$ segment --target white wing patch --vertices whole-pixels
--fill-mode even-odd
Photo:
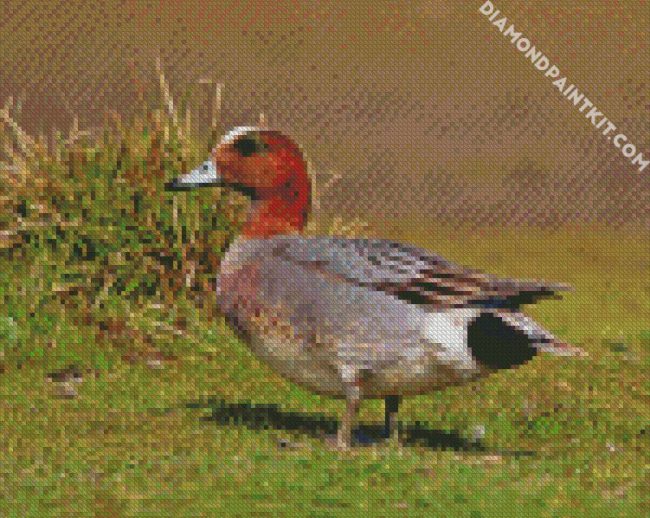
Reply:
[[[471,308],[455,308],[449,310],[430,313],[424,318],[423,337],[428,341],[437,346],[437,355],[441,362],[458,368],[469,369],[475,369],[477,365],[468,346],[468,325],[479,316],[479,310]]]

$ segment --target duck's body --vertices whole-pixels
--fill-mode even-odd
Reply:
[[[536,283],[496,279],[463,269],[421,250],[387,241],[284,236],[264,239],[238,240],[231,246],[224,259],[218,279],[218,301],[223,312],[251,345],[254,352],[283,376],[318,393],[344,397],[346,393],[345,372],[361,384],[364,398],[419,394],[475,378],[499,367],[511,367],[529,360],[537,351],[554,343],[554,338],[515,310],[506,309],[517,297],[549,294],[552,288]],[[478,328],[485,318],[500,324],[502,335],[517,344],[493,343],[496,358],[482,353],[484,346],[470,343],[470,329]],[[462,289],[451,282],[465,279]]]
[[[318,393],[345,397],[344,371],[357,372],[363,379],[364,397],[381,397],[393,394],[417,394],[476,375],[479,370],[470,356],[460,349],[450,354],[435,339],[434,319],[440,320],[439,315],[428,313],[425,307],[405,302],[384,292],[343,279],[320,263],[322,257],[339,250],[342,242],[324,238],[280,237],[262,240],[239,241],[226,255],[219,278],[218,295],[222,311],[248,339],[255,353],[286,378]],[[456,367],[450,368],[437,360],[446,354]],[[306,251],[312,251],[312,259],[303,256]],[[450,330],[453,325],[451,313],[448,318]]]
[[[242,235],[232,244],[224,257],[218,278],[217,298],[224,314],[257,355],[281,375],[317,393],[347,398],[347,409],[339,434],[339,446],[349,446],[351,429],[361,398],[387,397],[387,426],[394,428],[397,396],[423,393],[483,376],[497,369],[520,365],[542,350],[562,355],[573,351],[520,312],[520,305],[554,293],[564,286],[528,281],[500,279],[458,266],[421,249],[391,241],[318,237],[310,238],[297,235],[305,221],[309,202],[308,181],[300,149],[282,134],[244,127],[231,132],[217,149],[214,160],[181,179],[176,186],[205,184],[217,180],[254,193],[251,215]]]

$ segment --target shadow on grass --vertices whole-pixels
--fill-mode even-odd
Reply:
[[[257,404],[247,402],[229,403],[221,399],[211,398],[206,400],[191,402],[186,405],[187,408],[211,409],[212,414],[201,419],[223,425],[243,426],[255,430],[282,430],[301,433],[312,437],[321,438],[337,433],[338,421],[330,416],[318,413],[304,413],[281,410],[277,405]],[[401,440],[402,444],[410,446],[415,445],[437,450],[446,450],[518,456],[532,456],[535,452],[527,451],[508,451],[491,449],[480,443],[463,438],[457,432],[432,429],[425,423],[417,422],[406,426],[400,426]],[[375,444],[384,440],[384,429],[383,425],[360,424],[355,431],[355,438],[360,446]]]

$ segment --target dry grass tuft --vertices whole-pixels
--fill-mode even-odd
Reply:
[[[9,98],[0,112],[0,206],[0,249],[7,257],[33,263],[38,268],[47,261],[55,270],[45,290],[57,294],[74,293],[80,304],[95,308],[114,294],[140,305],[150,301],[170,305],[184,297],[190,300],[213,303],[212,290],[221,255],[243,221],[246,203],[241,197],[223,190],[211,190],[171,196],[164,192],[164,183],[204,159],[204,149],[211,149],[222,133],[221,114],[223,84],[209,79],[199,83],[212,85],[208,134],[203,137],[193,132],[190,102],[175,103],[161,62],[157,59],[158,105],[146,103],[147,89],[138,82],[142,107],[126,122],[116,111],[107,111],[103,129],[81,129],[78,117],[74,116],[66,135],[56,130],[48,143],[44,135],[35,140],[23,130],[16,118],[21,110]],[[367,225],[358,219],[347,223],[338,217],[322,232],[332,235],[357,236],[363,233]],[[314,207],[318,217],[320,202],[339,176],[331,175],[323,182],[318,174],[314,180]],[[266,127],[268,119],[262,112],[258,123]],[[312,233],[318,226],[311,222],[308,229]]]

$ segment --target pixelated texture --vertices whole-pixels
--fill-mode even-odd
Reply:
[[[650,168],[640,172],[479,12],[480,2],[415,2],[69,1],[25,2],[1,0],[0,26],[0,516],[641,516],[648,512],[650,292]],[[649,2],[504,2],[493,3],[599,107],[649,159]]]

